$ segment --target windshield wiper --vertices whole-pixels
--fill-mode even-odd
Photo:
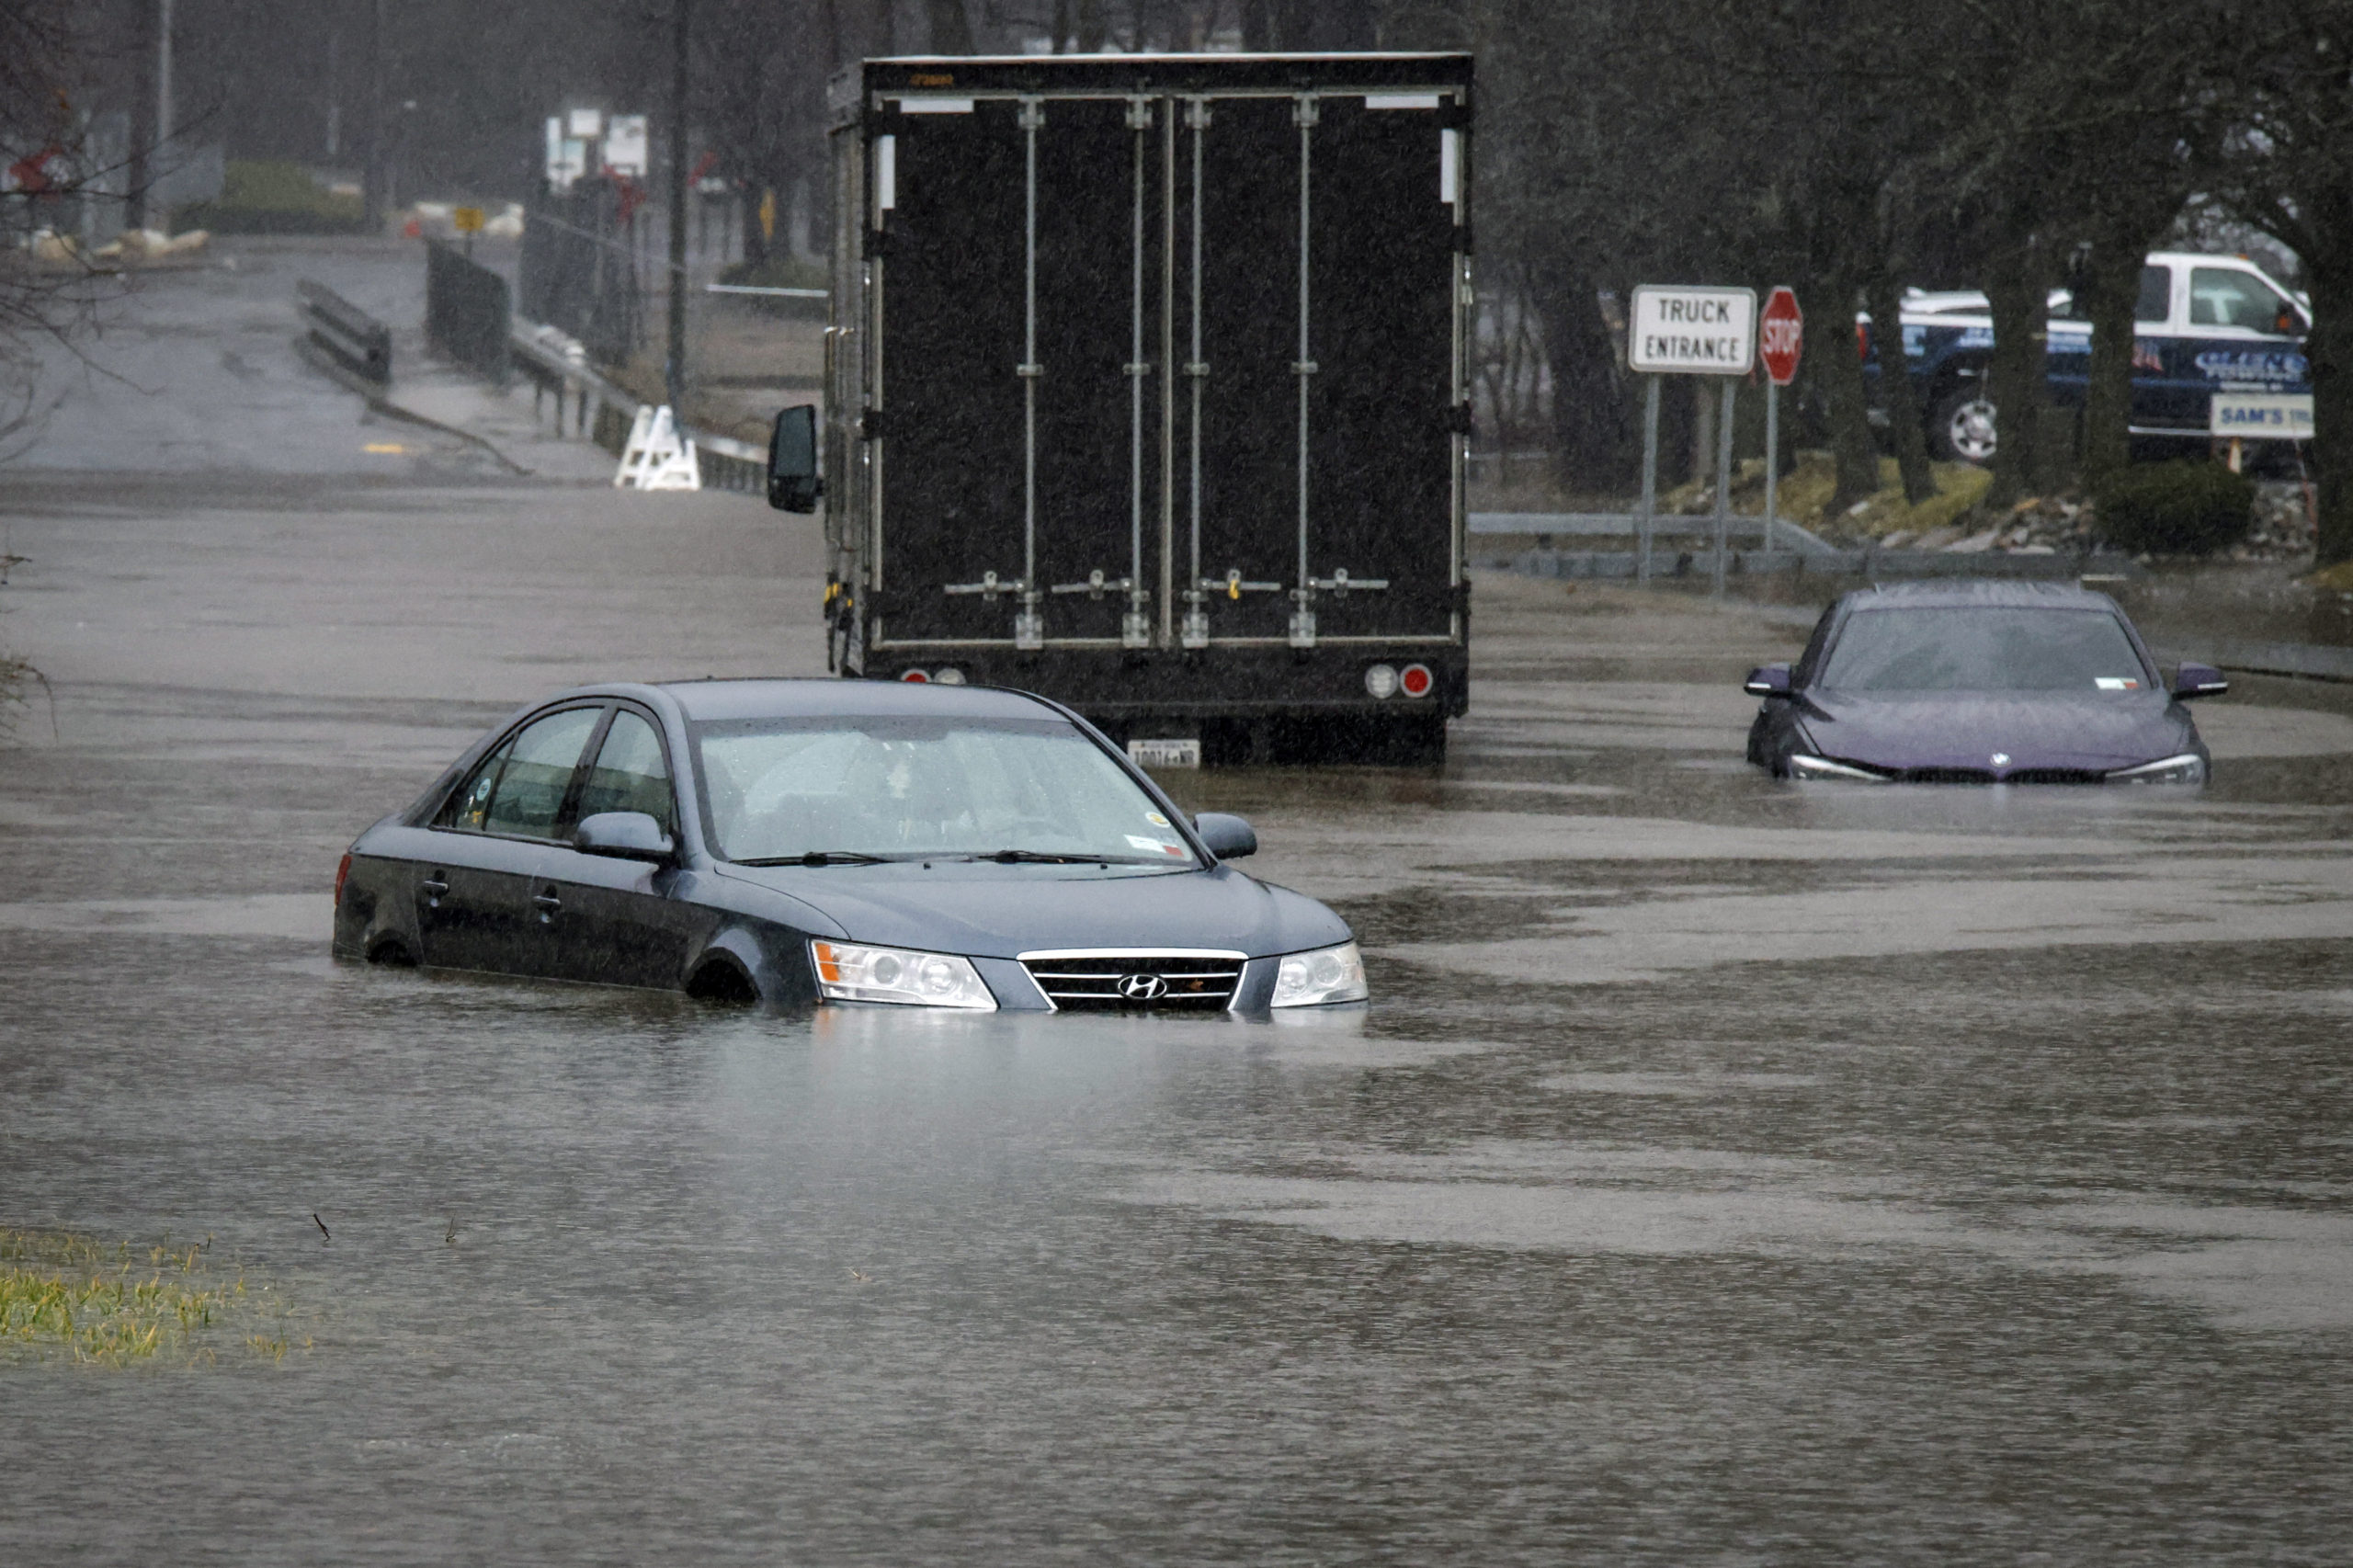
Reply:
[[[850,850],[815,850],[794,856],[741,859],[732,863],[748,867],[775,867],[798,865],[814,868],[838,864],[871,864],[889,863],[894,857]]]
[[[1006,848],[989,854],[975,854],[958,858],[971,861],[992,861],[1002,864],[1157,864],[1163,861],[1140,857],[1095,854],[1071,854],[1042,852],[1014,848]]]

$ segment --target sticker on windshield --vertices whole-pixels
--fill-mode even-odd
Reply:
[[[1159,853],[1174,858],[1182,858],[1186,852],[1181,846],[1169,844],[1158,839],[1140,835],[1129,835],[1126,839],[1131,847],[1143,851]]]
[[[1165,827],[1171,825],[1168,819],[1156,812],[1146,812],[1145,816],[1147,821],[1155,825]]]
[[[2095,677],[2097,687],[2101,690],[2117,691],[2139,690],[2140,683],[2135,677]]]

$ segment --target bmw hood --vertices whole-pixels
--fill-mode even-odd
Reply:
[[[1808,692],[1802,724],[1816,755],[1882,770],[1965,769],[2002,776],[2027,770],[2107,771],[2202,749],[2187,711],[2164,693],[1922,694],[1890,697]]]
[[[1264,957],[1336,944],[1351,937],[1344,921],[1313,899],[1258,881],[1232,869],[1136,874],[1050,866],[1004,866],[983,862],[824,867],[722,868],[721,874],[789,895],[837,922],[846,940],[979,957],[1015,958],[1027,951],[1096,949],[1209,949]]]

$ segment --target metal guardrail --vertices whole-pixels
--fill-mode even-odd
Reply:
[[[1471,535],[1531,536],[1542,541],[1554,538],[1638,538],[1642,529],[1639,513],[1472,513],[1466,519]],[[1800,525],[1785,517],[1772,518],[1769,529],[1763,517],[1734,514],[1727,519],[1728,539],[1757,539],[1772,545],[1802,552],[1821,553],[1835,548]],[[1653,538],[1712,537],[1713,515],[1661,514],[1653,517]]]
[[[551,393],[560,435],[567,419],[567,402],[574,432],[585,439],[597,438],[603,409],[611,408],[618,416],[618,428],[625,433],[642,403],[635,395],[607,378],[592,365],[584,346],[556,327],[514,319],[506,344],[510,363],[535,385],[535,409]],[[704,487],[766,495],[767,451],[754,444],[689,427],[682,433],[695,443]]]
[[[323,285],[305,278],[297,282],[308,340],[340,367],[377,387],[388,387],[392,378],[392,343],[390,328]]]

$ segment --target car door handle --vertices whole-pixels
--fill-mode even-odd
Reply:
[[[562,899],[551,890],[534,896],[533,902],[540,910],[543,919],[548,919],[562,909]]]
[[[423,890],[431,897],[437,900],[449,892],[449,883],[438,873],[425,880],[422,884]]]

